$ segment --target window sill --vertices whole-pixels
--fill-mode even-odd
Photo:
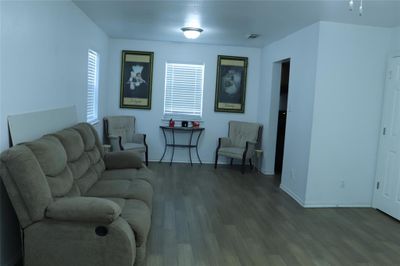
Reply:
[[[98,120],[88,121],[86,122],[90,124],[93,126],[98,125],[99,124],[99,120],[97,119]]]
[[[162,116],[161,121],[169,121],[170,119],[174,119],[173,120],[178,122],[185,121],[196,121],[202,123],[204,123],[204,120],[197,118],[197,120],[194,116],[194,118],[188,118],[172,117],[163,117]]]

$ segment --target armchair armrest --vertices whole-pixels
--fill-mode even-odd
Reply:
[[[219,143],[220,147],[227,147],[232,146],[232,143],[230,139],[226,137],[221,137],[223,138],[219,138]]]
[[[133,142],[136,143],[145,144],[146,142],[146,134],[135,133],[134,135],[133,133]]]
[[[105,165],[107,170],[114,169],[139,168],[143,168],[142,160],[138,154],[132,151],[119,151],[117,152],[105,153],[104,158]]]
[[[246,145],[245,149],[244,154],[246,158],[250,158],[252,157],[255,150],[255,148],[257,144],[257,142],[253,141],[246,141]]]
[[[46,211],[46,217],[59,220],[67,221],[96,222],[110,224],[120,216],[121,210],[119,206],[115,203],[109,200],[99,198],[91,197],[75,197],[69,198],[65,197],[58,200],[49,205]]]
[[[112,151],[118,151],[123,150],[122,145],[122,140],[121,136],[111,135],[108,136],[112,149]]]
[[[246,144],[250,145],[254,145],[254,147],[257,143],[258,142],[252,141],[246,141]]]

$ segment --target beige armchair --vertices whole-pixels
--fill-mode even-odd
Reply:
[[[141,134],[135,133],[135,116],[110,116],[104,118],[104,126],[105,136],[110,145],[111,145],[112,151],[129,150],[145,154],[145,158],[146,166],[148,166],[148,147],[146,141],[146,134]]]
[[[218,145],[216,152],[215,163],[215,168],[217,168],[218,158],[219,156],[223,156],[231,158],[231,166],[234,159],[238,159],[242,161],[241,170],[244,174],[246,160],[248,159],[251,167],[252,167],[252,163],[251,159],[254,155],[255,150],[260,147],[260,142],[262,134],[262,130],[263,126],[257,123],[253,123],[236,121],[230,121],[229,124],[228,137],[219,138]]]

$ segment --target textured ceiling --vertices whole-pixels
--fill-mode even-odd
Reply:
[[[400,25],[400,1],[364,1],[364,16],[359,16],[356,10],[349,12],[347,0],[335,1],[202,1],[134,1],[130,0],[120,1],[88,1],[74,0],[75,4],[112,38],[118,38],[186,42],[227,45],[260,47],[277,40],[313,23],[320,21],[327,21],[385,27],[392,27]],[[184,26],[200,26],[205,30],[197,40],[186,40],[179,29]],[[247,40],[247,35],[251,33],[261,34],[259,38],[252,40]],[[358,7],[359,1],[355,0],[355,6]]]

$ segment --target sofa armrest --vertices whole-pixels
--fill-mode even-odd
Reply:
[[[142,160],[138,154],[133,151],[121,151],[117,152],[105,153],[104,160],[106,167],[107,170],[118,169],[134,168],[138,169],[143,167]]]
[[[43,219],[31,225],[24,229],[24,259],[29,265],[54,266],[88,265],[125,266],[132,266],[136,259],[136,243],[134,233],[127,221],[119,216],[116,220],[109,224],[103,224],[91,222],[62,221],[50,219]]]
[[[109,200],[99,198],[91,197],[75,197],[69,198],[65,197],[57,200],[48,206],[46,213],[47,218],[55,219],[65,221],[95,222],[110,224],[120,216],[121,210],[119,206],[115,203]]]

